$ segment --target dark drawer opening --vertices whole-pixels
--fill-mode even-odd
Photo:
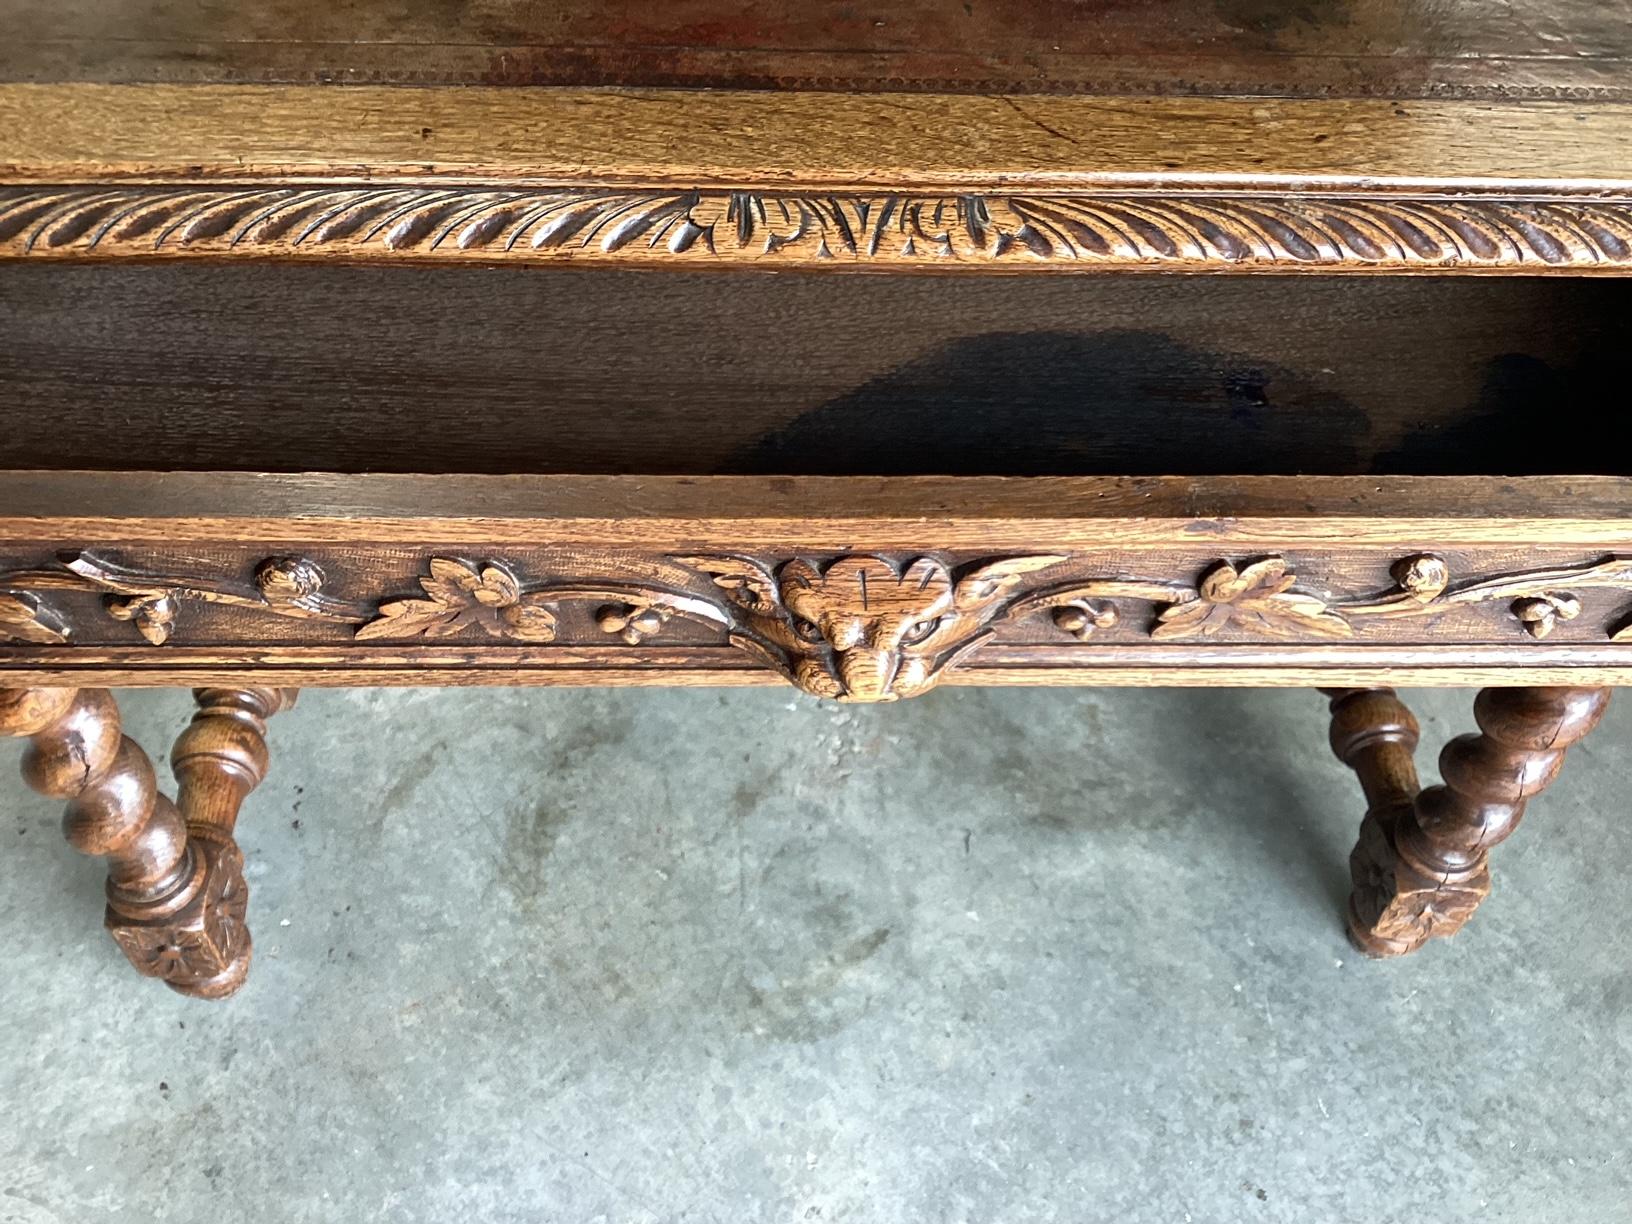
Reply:
[[[1610,280],[1467,277],[908,276],[692,273],[472,267],[341,267],[177,264],[0,266],[0,468],[478,473],[904,475],[1632,474],[1625,449],[1611,446],[1621,396],[1612,380],[1632,339],[1629,288]]]

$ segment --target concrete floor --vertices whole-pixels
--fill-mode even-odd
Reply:
[[[1338,921],[1359,790],[1326,751],[1322,701],[1311,692],[943,690],[895,707],[829,706],[781,691],[314,691],[274,726],[275,771],[239,826],[250,864],[257,960],[247,989],[227,1004],[196,1004],[134,976],[98,927],[100,870],[60,842],[56,807],[15,782],[16,744],[0,744],[0,1222],[165,1221],[885,1222],[1588,1221],[1632,1221],[1632,847],[1625,833],[1632,698],[1624,698],[1498,858],[1496,893],[1465,934],[1405,962],[1369,964],[1348,949]],[[190,710],[184,693],[125,694],[129,728],[148,745],[166,747]],[[1467,694],[1415,694],[1430,744],[1470,725]]]

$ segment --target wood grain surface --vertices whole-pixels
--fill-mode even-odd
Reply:
[[[0,13],[8,38],[0,44],[0,78],[15,80],[385,82],[409,84],[613,84],[905,90],[1183,92],[1411,97],[1435,94],[1490,96],[1625,95],[1631,34],[1623,7],[1594,0],[1336,0],[1295,4],[1245,0],[1169,0],[1156,4],[1108,0],[901,0],[885,5],[718,0],[543,0],[452,5],[431,0],[403,0],[390,6],[334,5],[315,0],[272,0],[250,5],[213,0],[177,5],[155,0],[3,0]]]
[[[221,472],[0,471],[0,540],[30,542],[64,538],[84,544],[97,536],[133,543],[215,540],[402,543],[414,539],[453,544],[576,544],[638,549],[655,541],[677,548],[790,547],[845,551],[865,534],[868,548],[923,548],[930,533],[942,549],[1193,545],[1198,536],[1242,551],[1272,545],[1493,545],[1515,549],[1548,545],[1625,547],[1632,532],[1632,477],[1247,477],[1177,478],[476,476]]]
[[[1318,190],[1494,189],[1559,192],[1632,189],[1624,151],[1632,129],[1632,107],[1603,102],[1220,98],[755,93],[746,91],[425,89],[212,86],[0,85],[0,181],[63,184],[117,180],[480,182],[506,184],[721,188],[728,190],[953,189],[1213,188]]]
[[[247,265],[12,266],[0,271],[0,386],[15,405],[0,436],[0,467],[213,468],[559,473],[852,475],[1608,474],[1630,471],[1621,452],[1597,444],[1632,328],[1622,284],[1568,279],[1039,277],[994,278],[734,276],[726,293],[717,275],[522,269]]]

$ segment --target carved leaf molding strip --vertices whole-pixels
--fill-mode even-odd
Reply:
[[[433,557],[420,584],[426,598],[360,602],[333,598],[324,592],[325,575],[316,563],[303,557],[277,556],[264,559],[255,569],[253,583],[132,570],[86,552],[59,552],[57,568],[0,572],[0,637],[43,645],[67,642],[71,631],[63,617],[34,593],[64,590],[104,592],[106,613],[117,620],[133,622],[147,642],[158,647],[170,640],[181,602],[192,600],[254,610],[279,616],[355,625],[358,640],[452,637],[474,627],[491,637],[526,643],[547,643],[556,639],[556,604],[574,601],[596,602],[598,627],[632,645],[660,632],[675,615],[724,629],[729,619],[715,603],[681,592],[633,584],[549,580],[524,586],[506,564]]]
[[[68,185],[0,189],[0,256],[313,256],[567,260],[612,262],[685,260],[794,263],[979,264],[1199,267],[1284,265],[1366,269],[1443,267],[1632,268],[1632,199],[1612,198],[1119,192],[1016,194],[820,193],[592,188],[128,186]]]
[[[1514,622],[1538,640],[1581,611],[1573,590],[1605,588],[1632,592],[1632,558],[1611,558],[1589,565],[1549,569],[1452,585],[1449,565],[1432,553],[1405,557],[1392,566],[1395,588],[1374,598],[1337,600],[1296,589],[1297,578],[1283,557],[1264,557],[1239,566],[1225,559],[1212,564],[1192,583],[1109,576],[1023,591],[1030,578],[1069,559],[1053,555],[997,559],[955,569],[931,557],[898,564],[877,556],[849,555],[821,564],[798,558],[772,568],[746,557],[675,557],[710,575],[726,593],[734,616],[730,641],[814,695],[852,701],[883,701],[924,692],[992,635],[992,625],[1047,613],[1057,629],[1083,641],[1122,622],[1121,602],[1149,603],[1155,612],[1147,634],[1158,642],[1210,637],[1224,630],[1296,640],[1352,638],[1365,620],[1435,617],[1461,607],[1507,600]],[[1632,641],[1631,619],[1608,634],[1614,641]]]
[[[1542,569],[1453,584],[1448,563],[1431,553],[1404,557],[1392,566],[1395,588],[1373,598],[1335,600],[1295,590],[1296,578],[1282,557],[1266,557],[1241,566],[1219,560],[1194,585],[1111,578],[1076,582],[1026,595],[1009,608],[1010,618],[1048,611],[1057,627],[1082,640],[1121,621],[1116,601],[1129,600],[1156,605],[1159,609],[1149,634],[1154,640],[1178,640],[1211,636],[1226,627],[1286,638],[1350,639],[1364,621],[1436,617],[1460,607],[1507,601],[1514,620],[1534,639],[1545,639],[1560,622],[1575,619],[1582,611],[1575,590],[1608,589],[1632,594],[1632,558],[1613,557],[1582,566]],[[1632,642],[1632,608],[1606,632],[1610,641]]]
[[[358,641],[481,636],[534,645],[556,641],[563,604],[591,604],[599,632],[634,646],[662,636],[676,617],[723,631],[731,643],[815,695],[851,700],[886,700],[923,692],[988,638],[997,623],[1047,615],[1056,629],[1082,642],[1123,622],[1126,602],[1151,606],[1148,634],[1156,642],[1209,638],[1222,631],[1295,640],[1352,638],[1367,621],[1438,617],[1461,608],[1505,602],[1514,624],[1536,640],[1582,614],[1580,591],[1609,590],[1632,595],[1632,557],[1610,557],[1584,565],[1540,569],[1454,583],[1448,562],[1432,554],[1407,555],[1392,566],[1395,587],[1376,596],[1342,599],[1298,589],[1298,578],[1283,557],[1216,561],[1191,582],[1110,576],[1037,587],[1035,577],[1070,560],[1061,554],[997,558],[955,567],[931,556],[900,562],[863,554],[768,564],[730,555],[672,557],[710,584],[708,596],[638,582],[546,578],[527,583],[505,562],[433,557],[419,583],[424,597],[358,602],[327,596],[321,568],[306,558],[276,555],[258,564],[251,583],[132,570],[83,552],[63,552],[56,567],[0,573],[0,637],[38,645],[61,644],[71,636],[68,621],[39,594],[62,590],[102,592],[108,615],[129,622],[155,647],[170,640],[180,603],[192,600],[290,617],[354,625]],[[1609,641],[1632,643],[1632,607],[1604,630]]]

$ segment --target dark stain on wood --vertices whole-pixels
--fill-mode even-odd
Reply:
[[[1597,472],[1626,466],[1602,441],[1611,367],[1628,339],[1624,284],[1514,279],[992,278],[737,276],[729,287],[710,274],[478,268],[353,268],[249,265],[6,267],[0,286],[0,393],[19,406],[0,435],[0,467],[380,471],[660,473],[1200,473],[1405,471]],[[1580,421],[1582,429],[1534,431],[1537,410]]]

